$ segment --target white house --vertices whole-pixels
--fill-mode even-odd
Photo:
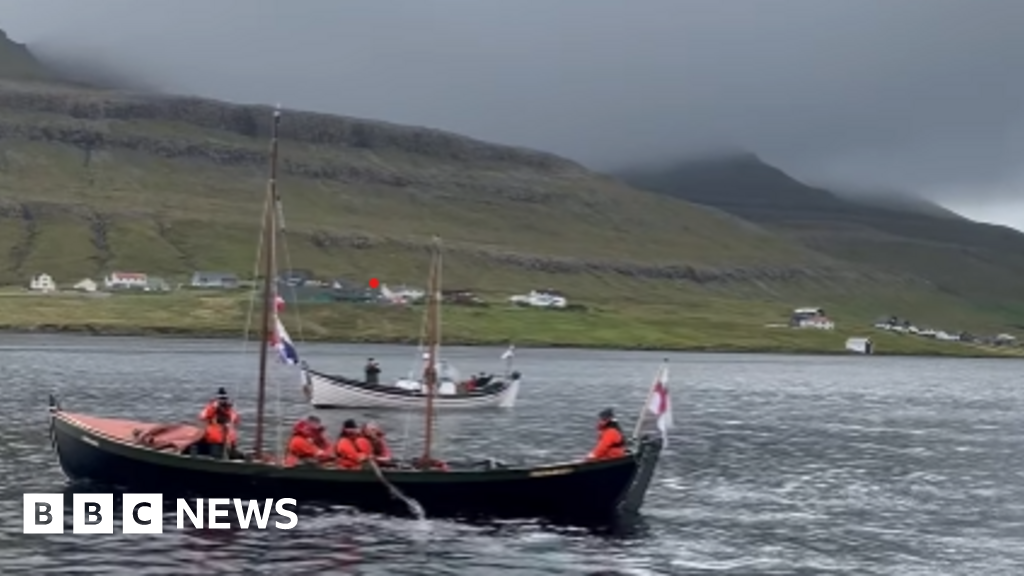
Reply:
[[[74,285],[73,289],[84,292],[95,292],[98,288],[98,284],[90,278],[84,278]]]
[[[852,337],[847,339],[845,346],[846,350],[854,353],[863,354],[872,354],[874,346],[870,338],[864,337]]]
[[[29,286],[30,290],[40,292],[54,292],[57,288],[51,276],[47,274],[43,273],[35,276],[30,280],[30,284]]]
[[[528,295],[514,295],[509,298],[509,301],[514,304],[525,305],[536,307],[551,308],[564,308],[568,305],[565,297],[545,291],[540,291],[532,290]]]
[[[148,275],[143,273],[113,272],[104,279],[104,284],[107,289],[145,289],[148,283]]]
[[[797,326],[799,328],[803,328],[827,330],[833,330],[835,327],[835,323],[826,317],[813,317],[811,318],[804,318],[798,321]]]
[[[790,318],[790,326],[797,328],[805,328],[829,330],[833,330],[835,326],[834,322],[827,317],[823,309],[815,307],[807,307],[794,309]]]
[[[398,304],[402,304],[420,301],[425,297],[425,291],[421,289],[404,286],[397,286],[394,288],[389,288],[386,284],[382,284],[380,290],[381,296],[386,300]]]

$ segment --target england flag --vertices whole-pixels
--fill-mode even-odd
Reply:
[[[668,430],[673,426],[671,406],[668,387],[668,367],[666,363],[661,369],[652,389],[647,410],[657,418],[656,423],[658,428],[662,435],[663,441],[663,446],[667,446],[668,440]]]

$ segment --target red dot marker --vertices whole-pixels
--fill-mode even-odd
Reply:
[[[380,283],[378,279],[374,278],[370,278],[369,284],[370,288],[374,289],[378,288]]]

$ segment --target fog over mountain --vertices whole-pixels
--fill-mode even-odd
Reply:
[[[86,62],[109,78],[130,79],[131,85],[246,102],[282,102],[287,106],[443,128],[489,140],[550,150],[601,169],[729,149],[746,149],[816,185],[913,191],[977,218],[1024,227],[1024,79],[1018,64],[1024,49],[1024,2],[1017,0],[515,0],[396,0],[380,3],[309,0],[293,3],[270,0],[210,0],[199,3],[164,0],[0,0],[0,27],[41,55],[82,68]]]

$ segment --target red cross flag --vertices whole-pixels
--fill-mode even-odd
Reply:
[[[668,434],[668,430],[673,425],[670,399],[668,385],[668,366],[666,363],[662,368],[653,385],[647,410],[656,417],[656,424],[662,435],[663,441],[663,446],[667,446]]]

